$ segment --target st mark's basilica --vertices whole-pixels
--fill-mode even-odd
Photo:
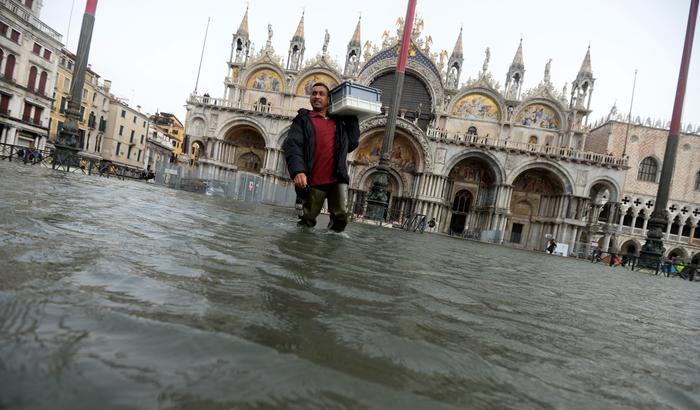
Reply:
[[[595,241],[605,250],[638,254],[644,241],[663,156],[663,146],[656,143],[668,134],[661,124],[635,124],[631,141],[623,150],[619,138],[626,130],[614,110],[591,128],[590,105],[595,86],[590,49],[581,48],[582,63],[569,86],[556,87],[550,80],[550,61],[544,66],[538,86],[528,90],[522,88],[525,72],[522,41],[514,43],[514,57],[501,86],[489,69],[490,51],[486,49],[482,68],[473,79],[461,84],[463,62],[462,31],[456,32],[453,53],[432,51],[432,38],[423,35],[420,18],[413,29],[403,93],[392,154],[389,221],[400,221],[415,213],[436,219],[438,232],[463,234],[527,249],[542,249],[550,235],[573,251]],[[247,9],[232,42],[223,96],[190,95],[187,102],[186,134],[195,164],[187,177],[201,181],[241,181],[241,175],[256,176],[264,188],[260,194],[262,202],[286,204],[293,202],[293,186],[287,174],[281,147],[297,109],[307,108],[310,85],[320,81],[332,86],[347,80],[382,90],[383,114],[362,120],[359,148],[349,155],[351,210],[355,218],[362,218],[366,210],[366,198],[375,174],[394,83],[394,75],[403,23],[400,18],[392,32],[385,31],[379,43],[361,42],[361,19],[348,43],[342,68],[327,54],[328,32],[322,49],[311,59],[305,47],[303,15],[283,57],[272,48],[273,27],[267,26],[267,43],[258,51],[251,49]],[[686,178],[672,193],[666,237],[667,255],[678,255],[688,259],[700,258],[700,229],[695,229],[700,218],[700,170],[692,169],[673,179]],[[689,129],[681,135],[681,145],[693,155],[700,155],[698,130]]]

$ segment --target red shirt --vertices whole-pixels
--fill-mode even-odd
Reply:
[[[313,154],[312,183],[315,186],[329,184],[337,182],[335,168],[335,134],[336,126],[335,121],[322,115],[312,111],[310,115],[315,131],[315,149]]]

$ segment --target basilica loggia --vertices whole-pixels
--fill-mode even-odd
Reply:
[[[490,50],[486,49],[481,70],[466,82],[462,82],[462,30],[456,31],[456,41],[452,53],[431,51],[432,39],[423,36],[420,18],[412,31],[412,38],[391,158],[387,222],[399,223],[416,213],[436,219],[438,232],[467,236],[528,249],[543,249],[549,236],[568,246],[570,251],[597,241],[604,250],[619,250],[631,243],[623,243],[623,232],[616,230],[628,207],[623,201],[627,157],[585,150],[594,80],[589,50],[582,49],[583,61],[570,86],[556,87],[551,81],[552,60],[542,63],[541,77],[532,82],[536,86],[524,91],[525,66],[522,40],[514,42],[515,55],[501,86],[490,71]],[[241,177],[256,177],[255,188],[261,187],[260,199],[268,203],[291,204],[294,198],[281,147],[298,108],[309,108],[308,95],[312,84],[323,81],[330,87],[347,80],[382,90],[382,114],[361,120],[360,146],[348,157],[351,178],[349,210],[358,221],[366,215],[366,197],[376,174],[383,135],[392,101],[395,69],[403,23],[399,18],[393,34],[387,30],[378,43],[361,42],[361,20],[348,44],[343,67],[327,54],[328,33],[322,51],[306,60],[303,14],[284,58],[272,47],[273,29],[268,27],[268,41],[258,52],[252,49],[248,31],[248,10],[234,36],[222,96],[190,95],[187,104],[186,132],[195,157],[189,178],[240,183]]]

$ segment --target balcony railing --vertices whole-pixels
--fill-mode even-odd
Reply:
[[[578,150],[566,147],[556,147],[510,141],[505,139],[500,139],[493,137],[486,137],[472,134],[456,133],[439,130],[434,128],[430,128],[427,133],[429,137],[440,142],[501,148],[501,149],[516,150],[525,153],[529,153],[584,162],[588,162],[617,167],[623,167],[627,166],[627,159],[604,154]]]
[[[296,116],[296,111],[286,109],[279,107],[270,106],[269,104],[255,103],[244,103],[223,99],[197,95],[191,95],[188,102],[194,104],[201,104],[209,106],[233,109],[249,111],[281,116],[292,117]]]
[[[32,14],[29,10],[11,0],[0,0],[0,4],[8,9],[30,24],[37,28],[58,42],[62,42],[62,35],[57,32]]]

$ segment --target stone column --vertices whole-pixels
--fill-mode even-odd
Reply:
[[[603,246],[602,248],[603,252],[608,252],[611,240],[611,236],[609,233],[605,233],[603,242]]]
[[[688,243],[692,243],[695,233],[697,227],[697,223],[693,224],[691,221],[691,226]]]
[[[644,221],[642,231],[642,235],[646,236],[648,224],[650,218],[648,217],[646,213],[644,215]]]
[[[669,220],[667,224],[665,235],[665,240],[667,241],[669,240],[671,228],[673,223],[673,219],[670,218],[670,214],[669,216]]]
[[[626,215],[627,211],[627,209],[623,208],[621,208],[621,215],[619,220],[618,231],[619,232],[623,231],[622,230],[624,219]]]

